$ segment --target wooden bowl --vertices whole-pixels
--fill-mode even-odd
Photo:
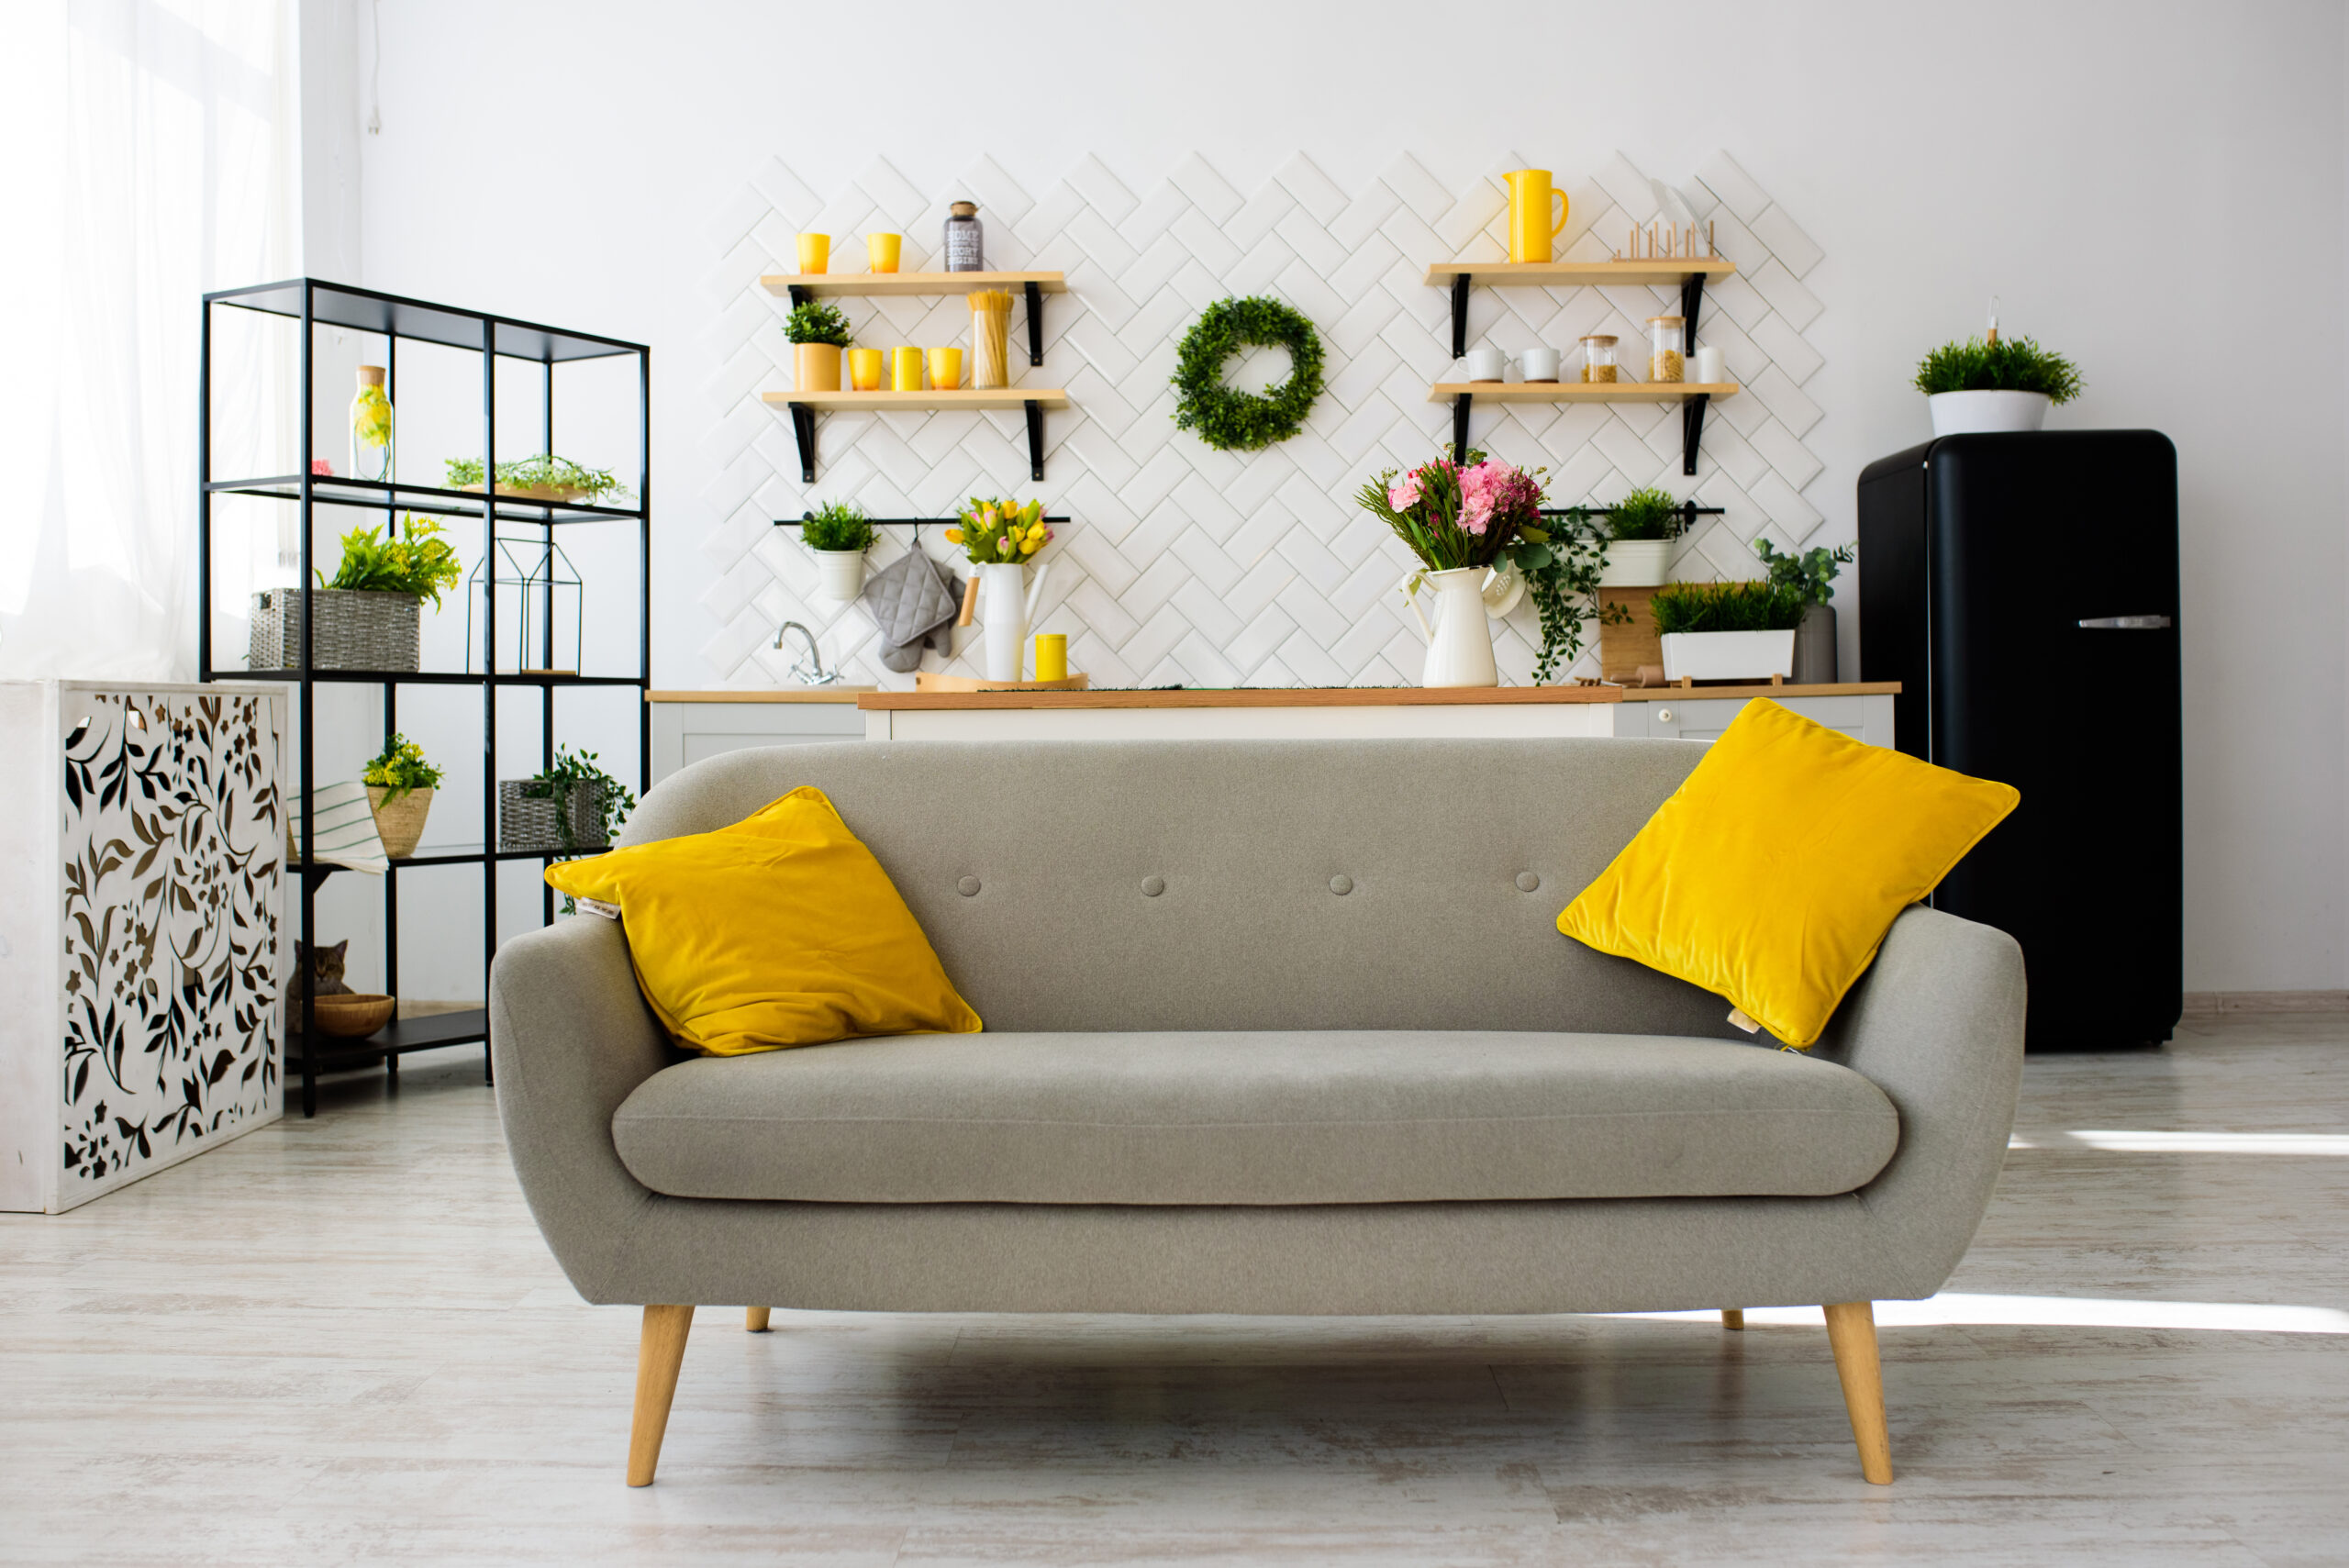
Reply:
[[[396,1006],[395,997],[384,995],[354,993],[320,995],[315,999],[317,1027],[321,1035],[338,1038],[362,1038],[375,1032],[391,1020]]]

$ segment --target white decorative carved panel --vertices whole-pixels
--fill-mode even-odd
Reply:
[[[1102,684],[1392,684],[1416,682],[1421,637],[1397,589],[1408,555],[1352,497],[1377,470],[1427,462],[1450,441],[1450,407],[1427,401],[1430,383],[1453,375],[1448,294],[1424,282],[1430,261],[1504,256],[1502,168],[1457,192],[1405,155],[1363,190],[1343,192],[1300,152],[1245,195],[1196,153],[1142,195],[1092,156],[1038,195],[984,156],[949,190],[922,193],[880,160],[846,189],[819,196],[777,159],[752,180],[717,225],[709,332],[722,368],[707,387],[707,498],[723,520],[704,543],[717,573],[702,601],[716,624],[703,657],[732,684],[779,683],[791,658],[769,649],[783,620],[805,622],[855,680],[910,685],[878,664],[875,627],[863,607],[815,597],[818,571],[793,531],[771,526],[824,499],[854,499],[875,516],[949,517],[971,495],[1038,496],[1070,519],[1046,554],[1054,563],[1036,629],[1070,633],[1072,665]],[[1802,542],[1823,519],[1803,493],[1822,467],[1804,443],[1822,413],[1802,389],[1822,362],[1803,335],[1823,307],[1802,281],[1821,260],[1818,246],[1723,152],[1677,189],[1740,272],[1708,290],[1697,341],[1718,345],[1744,393],[1711,405],[1697,476],[1681,474],[1679,409],[1666,405],[1477,406],[1471,442],[1522,466],[1547,466],[1552,504],[1604,503],[1648,484],[1727,509],[1683,541],[1681,576],[1758,576],[1747,540],[1765,533],[1784,548]],[[1067,388],[1074,406],[1046,413],[1046,481],[1030,481],[1022,414],[963,412],[819,415],[817,482],[803,485],[788,418],[757,395],[791,386],[785,302],[759,287],[761,273],[789,271],[799,230],[829,232],[841,270],[860,270],[864,232],[903,231],[907,271],[931,267],[948,202],[979,203],[990,266],[1063,270],[1070,292],[1045,298],[1045,363],[1026,364],[1024,321],[1013,321],[1015,382]],[[1299,435],[1260,453],[1219,453],[1172,423],[1176,342],[1206,305],[1250,293],[1280,296],[1312,318],[1325,341],[1327,391]],[[1678,307],[1676,289],[1474,289],[1469,339],[1515,352],[1609,330],[1622,337],[1626,376],[1645,373],[1645,317]],[[1656,186],[1620,154],[1594,173],[1558,172],[1572,202],[1560,255],[1597,261],[1657,211]],[[969,309],[961,297],[839,300],[864,346],[966,344]],[[1495,639],[1506,683],[1529,681],[1540,639],[1531,605],[1521,605]],[[1250,387],[1286,373],[1283,354],[1236,361],[1229,379]],[[909,529],[893,528],[874,550],[875,569],[907,549]],[[963,632],[949,670],[974,674],[974,634]],[[922,547],[946,559],[953,550],[927,529]]]

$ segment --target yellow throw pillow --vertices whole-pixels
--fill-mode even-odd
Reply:
[[[1961,858],[2019,804],[2019,791],[1852,740],[1765,698],[1750,702],[1682,784],[1607,869],[1558,917],[1559,930],[1599,951],[1631,959],[1719,994],[1788,1047],[1812,1046],[1904,907],[1927,896]]]
[[[821,790],[803,785],[725,829],[639,845],[549,867],[545,880],[562,893],[618,906],[641,991],[664,1026],[688,1049],[717,1055],[736,1055],[866,1036],[981,1030],[982,1021],[952,986],[921,929],[872,852],[849,830]]]

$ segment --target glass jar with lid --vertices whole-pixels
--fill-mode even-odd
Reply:
[[[949,272],[978,272],[984,270],[983,232],[975,204],[966,201],[958,201],[952,204],[943,229],[944,269]]]
[[[1613,383],[1618,380],[1617,337],[1611,334],[1586,335],[1580,339],[1583,354],[1582,381],[1586,383]]]
[[[1685,318],[1675,314],[1649,318],[1651,332],[1651,383],[1677,384],[1685,381]]]
[[[390,483],[393,473],[393,409],[385,393],[386,373],[384,366],[362,365],[357,368],[357,391],[351,407],[350,462],[351,478],[376,483]]]

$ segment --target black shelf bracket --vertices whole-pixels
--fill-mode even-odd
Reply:
[[[795,284],[788,287],[788,296],[793,306],[796,307],[811,302],[815,296],[811,290],[800,285]]]
[[[1042,330],[1042,295],[1039,284],[1032,279],[1025,284],[1028,333],[1031,366],[1041,366],[1043,362]]]
[[[1468,442],[1470,414],[1474,395],[1464,392],[1455,395],[1453,409],[1453,460],[1455,463],[1465,463]]]
[[[801,463],[803,483],[812,484],[816,477],[815,409],[809,405],[794,402],[787,406]]]
[[[1024,406],[1032,480],[1041,484],[1044,478],[1043,439],[1043,416],[1041,403],[1033,399],[1025,401]]]
[[[1684,405],[1683,414],[1684,428],[1684,475],[1694,476],[1698,471],[1698,458],[1709,395],[1700,394],[1688,398]]]
[[[1453,357],[1456,360],[1464,357],[1466,351],[1467,316],[1471,280],[1467,272],[1454,274],[1452,289]]]

